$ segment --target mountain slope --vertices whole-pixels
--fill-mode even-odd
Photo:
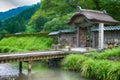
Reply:
[[[7,11],[5,12],[0,12],[0,20],[3,20],[10,17],[15,15],[18,14],[24,10],[28,9],[29,8],[31,7],[29,6],[23,6],[21,7],[15,8]]]
[[[40,5],[41,4],[35,4],[37,5],[33,5],[29,8],[16,15],[6,19],[2,21],[2,28],[1,26],[0,31],[3,31],[4,30],[8,32],[9,33],[15,33],[24,32],[26,30],[26,26],[29,20],[34,13],[34,11],[35,13],[37,9],[38,11],[38,9]]]

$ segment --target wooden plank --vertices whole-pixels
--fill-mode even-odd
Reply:
[[[0,63],[5,62],[3,63],[10,62],[15,62],[24,61],[35,60],[48,59],[53,58],[57,58],[62,57],[69,54],[69,52],[65,51],[48,51],[44,52],[38,52],[24,53],[10,54],[4,55],[0,55]]]

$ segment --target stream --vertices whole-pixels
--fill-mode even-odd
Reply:
[[[23,70],[23,73],[21,74],[19,74],[19,72],[18,68],[10,64],[6,63],[7,64],[0,64],[0,80],[89,80],[91,79],[87,79],[80,77],[80,73],[65,71],[63,71],[59,69],[51,69],[41,70],[35,71],[33,69],[31,74],[29,74],[27,72],[27,70]]]

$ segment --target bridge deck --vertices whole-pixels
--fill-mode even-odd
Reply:
[[[10,54],[0,55],[0,63],[13,62],[25,61],[34,60],[48,59],[55,58],[60,58],[64,57],[64,56],[69,54],[69,52],[65,51],[47,51],[43,52],[37,52],[23,53],[18,53]]]

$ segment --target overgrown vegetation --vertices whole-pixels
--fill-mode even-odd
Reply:
[[[5,37],[14,37],[12,36],[17,37],[32,37],[30,36],[39,37],[49,37],[48,34],[49,33],[43,32],[39,32],[41,33],[37,33],[25,34],[26,33],[22,34],[6,34]]]
[[[85,53],[85,56],[90,57],[96,59],[103,59],[116,60],[120,60],[120,47],[115,47],[117,48],[108,49],[101,52],[97,52],[95,51],[87,53]]]
[[[17,14],[6,19],[0,21],[0,37],[1,39],[4,35],[5,34],[21,33],[30,33],[35,32],[35,28],[34,25],[30,25],[28,24],[29,20],[33,14],[37,11],[40,6],[40,4],[35,4],[37,5],[33,5],[19,13],[20,14]],[[40,25],[36,26],[39,28],[38,26]]]
[[[0,52],[4,53],[7,52],[18,52],[31,51],[42,50],[46,50],[50,49],[50,47],[52,43],[52,38],[46,37],[36,37],[30,36],[32,37],[14,37],[4,38],[4,39],[0,41]]]
[[[120,20],[120,17],[118,17],[120,12],[120,0],[41,0],[40,4],[35,5],[28,9],[24,11],[17,15],[12,16],[12,17],[5,20],[0,21],[0,34],[1,38],[5,35],[3,34],[14,33],[31,33],[45,31],[49,32],[51,31],[63,29],[70,29],[72,28],[67,25],[66,26],[66,22],[68,22],[70,17],[75,13],[76,9],[77,6],[81,6],[84,9],[89,9],[98,10],[102,11],[105,10],[108,12],[106,13],[112,16],[112,17],[118,20]],[[75,28],[74,25],[73,27]]]
[[[67,28],[68,29],[71,27],[67,27],[67,26],[68,25],[64,24],[70,20],[66,20],[68,19],[72,16],[68,16],[68,15],[73,14],[75,13],[76,9],[77,6],[81,6],[84,9],[88,9],[99,10],[101,11],[106,10],[108,15],[110,15],[114,18],[118,20],[120,20],[120,17],[118,17],[120,12],[120,0],[42,0],[41,2],[41,6],[35,13],[31,18],[29,23],[37,25],[41,23],[35,23],[39,20],[40,22],[41,20],[42,22],[41,17],[44,19],[48,19],[47,20],[44,24],[40,25],[42,27],[43,25],[43,30],[47,31],[51,31],[56,30],[63,29]],[[49,27],[50,25],[50,29]],[[61,27],[62,26],[64,27]]]
[[[115,62],[107,60],[100,60],[92,59],[92,58],[81,55],[75,54],[70,54],[72,55],[68,55],[63,61],[64,69],[71,70],[79,71],[80,72],[82,76],[89,78],[94,78],[98,80],[120,80],[120,64],[119,62]]]

